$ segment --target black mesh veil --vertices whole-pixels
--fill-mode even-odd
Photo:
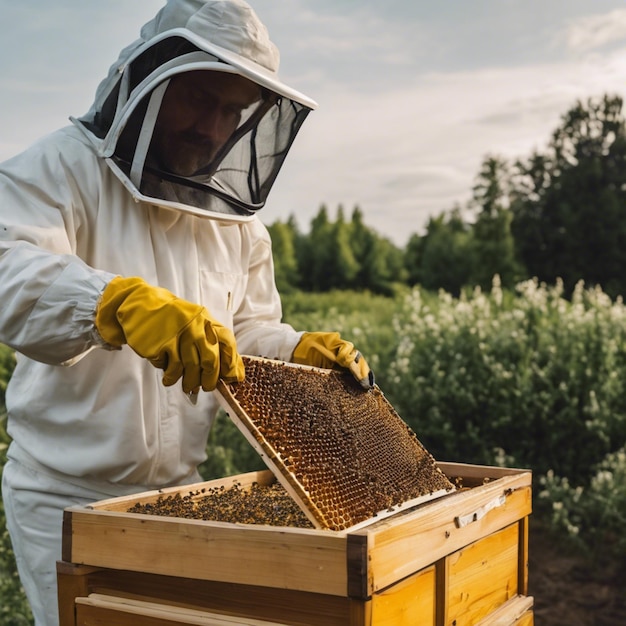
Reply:
[[[213,161],[192,176],[183,177],[159,169],[147,160],[140,180],[132,180],[141,193],[149,199],[185,204],[200,210],[229,214],[250,215],[263,207],[275,179],[300,128],[310,110],[299,103],[267,92],[264,98],[241,124]],[[137,142],[128,141],[125,135],[111,158],[123,172],[131,178],[131,169]],[[132,145],[131,152],[125,150],[126,145]],[[147,108],[144,103],[139,110]]]
[[[130,60],[98,109],[77,121],[93,137],[100,141],[99,149],[113,170],[137,199],[198,214],[213,214],[246,218],[262,208],[296,135],[311,109],[308,104],[271,90],[271,82],[264,84],[214,55],[199,49],[183,37],[170,37],[157,42]],[[158,166],[150,151],[152,136],[162,101],[171,80],[179,74],[199,71],[237,73],[260,86],[261,98],[245,110],[236,129],[219,152],[192,175],[179,176]]]

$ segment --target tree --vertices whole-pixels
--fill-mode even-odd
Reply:
[[[324,233],[329,228],[327,211],[326,206],[322,204],[317,214],[311,223],[311,231],[307,234],[300,234],[296,239],[296,255],[300,280],[299,285],[304,291],[318,291],[323,280],[321,273],[320,265],[323,265],[321,255],[325,256],[327,254],[325,246],[321,249],[317,247],[318,242],[324,245]]]
[[[355,278],[354,288],[361,290],[369,290],[373,292],[388,295],[392,295],[394,283],[406,283],[407,275],[404,265],[404,258],[403,251],[396,247],[388,240],[377,235],[375,231],[365,225],[362,212],[359,207],[355,205],[351,220],[351,244],[359,269]]]
[[[422,281],[422,267],[426,237],[421,236],[417,233],[413,233],[408,240],[404,253],[404,266],[407,277],[407,281],[410,286],[414,286],[418,284]]]
[[[522,275],[522,270],[515,257],[514,239],[511,230],[512,215],[509,209],[509,183],[510,177],[506,163],[503,159],[491,156],[484,160],[473,191],[472,203],[478,214],[472,229],[472,263],[471,284],[480,286],[485,290],[490,289],[494,275],[498,273],[503,287],[512,288]]]
[[[336,235],[334,225],[329,219],[326,205],[322,204],[316,215],[311,221],[309,235],[301,241],[298,258],[302,288],[308,291],[328,291],[333,280],[336,269],[335,262],[337,252],[335,239]]]
[[[287,292],[291,291],[298,286],[300,279],[296,254],[296,241],[298,234],[295,228],[295,222],[289,222],[285,223],[277,221],[268,227],[272,241],[272,248],[275,272],[275,278],[277,286],[280,292]]]
[[[513,221],[511,227],[520,256],[530,274],[550,284],[561,277],[569,292],[581,278],[589,285],[598,284],[612,297],[626,293],[626,278],[624,271],[626,260],[626,132],[621,97],[605,95],[600,101],[588,100],[586,104],[579,102],[563,116],[561,124],[554,133],[546,154],[534,153],[526,163],[518,162],[512,201]]]
[[[336,289],[349,289],[354,288],[355,279],[359,272],[359,264],[355,257],[352,246],[353,240],[350,226],[346,223],[343,208],[340,204],[337,211],[337,218],[330,231],[329,235],[330,239],[329,243],[331,247],[330,257],[326,274],[327,281],[325,286],[325,290]]]
[[[447,214],[442,212],[438,217],[430,218],[426,228],[426,233],[423,237],[419,269],[414,270],[413,274],[424,288],[434,290],[442,289],[457,296],[463,287],[467,284],[471,274],[472,260],[471,230],[462,217],[458,207]]]

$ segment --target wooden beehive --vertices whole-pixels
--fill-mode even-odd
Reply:
[[[132,504],[154,502],[160,497],[234,484],[271,483],[276,477],[268,470],[192,485],[102,501],[89,506],[68,508],[64,520],[63,559],[58,565],[60,626],[83,626],[101,624],[125,626],[163,626],[175,624],[330,626],[528,626],[533,624],[532,598],[527,596],[528,518],[531,512],[531,476],[530,471],[458,464],[438,463],[439,470],[462,487],[452,493],[346,531],[250,525],[128,513]]]
[[[225,409],[270,469],[193,485],[103,501],[90,506],[67,509],[64,524],[63,559],[58,568],[61,626],[108,624],[150,626],[170,624],[289,624],[293,626],[419,626],[532,624],[532,599],[527,597],[527,518],[530,513],[530,472],[436,462],[377,388],[365,393],[347,374],[245,356],[246,379],[243,383],[219,384],[218,393]],[[242,518],[214,521],[182,517],[209,492],[275,484],[278,480],[311,528],[240,523]],[[170,497],[176,505],[173,518],[154,515],[156,504]]]

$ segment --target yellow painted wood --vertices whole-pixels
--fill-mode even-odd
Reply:
[[[199,484],[101,501],[90,507],[72,507],[65,512],[63,558],[70,565],[86,565],[102,568],[112,576],[133,575],[143,589],[137,597],[209,612],[218,610],[230,615],[240,603],[241,589],[258,589],[253,606],[245,606],[245,615],[292,622],[287,606],[299,608],[298,618],[311,614],[311,624],[363,626],[437,625],[475,626],[510,598],[527,592],[528,531],[527,516],[532,512],[530,471],[439,463],[447,475],[461,477],[468,488],[354,530],[336,531],[234,524],[126,513],[134,502],[148,502],[161,496],[222,485],[274,482],[271,471],[255,472]],[[205,604],[202,585],[222,585],[222,604]],[[181,591],[166,593],[154,580],[181,580]],[[502,626],[532,626],[531,609],[514,621],[502,622]],[[323,604],[334,617],[325,623],[313,616]],[[89,589],[124,594],[126,587],[122,584]],[[258,613],[257,606],[277,606],[272,612]],[[68,588],[63,592],[70,602],[74,591]],[[195,600],[188,599],[193,584]],[[421,588],[433,585],[429,594]]]
[[[518,524],[512,525],[469,546],[449,556],[448,601],[448,611],[446,624],[450,626],[473,626],[517,594],[518,586],[518,549],[519,545]]]
[[[370,575],[368,581],[370,594],[382,589],[469,544],[529,515],[532,509],[531,486],[531,473],[525,472],[517,475],[504,476],[498,480],[480,487],[450,495],[424,506],[370,526],[355,533],[368,535],[368,542]],[[504,504],[490,510],[480,519],[460,528],[455,521],[457,517],[471,514],[492,502],[495,498],[503,498]]]
[[[383,591],[379,592],[372,597],[372,626],[435,626],[435,567],[430,567],[402,581]]]
[[[475,626],[532,626],[533,622],[533,615],[532,610],[534,598],[518,595],[508,601],[479,622]]]
[[[132,514],[119,509],[127,506],[130,502],[125,497],[123,506],[118,498],[89,507],[69,508],[63,558],[69,562],[211,580],[257,584],[295,589],[345,596],[347,587],[346,558],[346,533],[306,529],[266,527]],[[529,514],[531,509],[530,472],[506,474],[485,485],[447,496],[412,510],[403,512],[349,534],[366,533],[369,553],[366,596],[409,576],[465,545]],[[498,496],[504,500],[502,505],[490,510],[479,520],[458,528],[455,519],[469,515],[492,503]],[[204,485],[216,485],[215,480]]]

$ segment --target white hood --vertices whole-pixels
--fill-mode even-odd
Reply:
[[[94,104],[84,117],[72,120],[88,137],[96,149],[136,199],[200,215],[240,221],[249,219],[263,207],[276,176],[299,129],[309,112],[318,106],[314,101],[281,82],[278,76],[279,51],[270,40],[266,29],[249,5],[242,0],[169,0],[154,19],[143,26],[140,38],[123,50],[104,81],[99,85]],[[218,71],[240,75],[260,86],[269,97],[263,99],[240,125],[217,159],[192,176],[184,177],[146,167],[152,133],[169,80],[178,74],[197,70]]]

